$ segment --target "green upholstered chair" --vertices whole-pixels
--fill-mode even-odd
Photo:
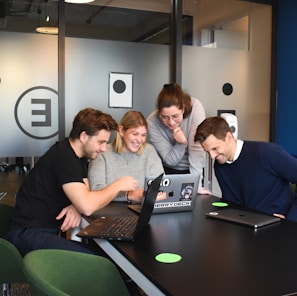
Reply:
[[[14,208],[11,206],[3,204],[0,204],[0,283],[2,286],[2,290],[5,290],[8,295],[9,293],[9,283],[23,283],[27,282],[25,276],[23,272],[23,260],[19,252],[13,244],[3,238],[8,228],[10,219]]]
[[[0,238],[0,282],[1,284],[8,283],[25,283],[26,279],[23,272],[23,259],[18,251],[15,246],[8,241],[2,238]]]
[[[118,295],[122,296],[126,295],[130,295],[122,278],[117,268],[111,261],[106,258],[99,256],[64,250],[46,249],[32,251],[23,258],[24,266],[24,271],[30,286],[32,296],[56,296],[69,295],[73,296],[80,295],[87,296],[104,295],[102,296]]]

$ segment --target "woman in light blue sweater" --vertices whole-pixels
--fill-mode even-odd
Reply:
[[[96,159],[91,161],[89,165],[89,176],[90,188],[93,190],[97,190],[105,187],[119,178],[123,176],[132,176],[138,181],[139,187],[136,191],[122,192],[113,200],[118,201],[130,201],[141,202],[143,195],[145,176],[157,176],[163,172],[162,162],[153,146],[147,143],[146,144],[147,128],[147,123],[142,113],[135,111],[128,111],[123,117],[120,122],[118,131],[115,138],[112,143],[107,146],[106,152],[100,154]]]

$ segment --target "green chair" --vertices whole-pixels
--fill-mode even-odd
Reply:
[[[11,206],[3,204],[0,204],[0,283],[2,286],[2,291],[6,291],[6,294],[9,295],[9,283],[23,283],[27,282],[27,281],[23,272],[23,260],[19,252],[13,244],[3,238],[8,228],[10,219],[14,208]]]
[[[0,238],[0,283],[4,284],[5,283],[25,283],[26,279],[23,272],[23,259],[20,254],[16,247],[8,241],[2,238]]]
[[[29,283],[32,296],[60,296],[64,295],[79,296],[111,295],[114,296],[118,295],[122,296],[126,295],[130,295],[122,278],[118,270],[112,262],[106,258],[100,256],[64,250],[48,249],[43,249],[30,252],[23,258],[24,266],[24,272]]]

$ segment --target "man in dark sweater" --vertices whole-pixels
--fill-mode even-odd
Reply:
[[[215,173],[222,192],[222,200],[234,203],[269,214],[271,214],[297,222],[297,201],[291,189],[290,183],[297,183],[297,159],[288,153],[282,148],[274,143],[251,141],[244,141],[234,138],[229,126],[227,122],[221,117],[211,117],[204,120],[197,128],[195,136],[195,141],[199,141],[203,148],[215,162],[214,167]]]

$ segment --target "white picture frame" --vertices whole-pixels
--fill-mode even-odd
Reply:
[[[128,73],[110,72],[109,75],[109,107],[114,108],[132,108],[133,106],[133,75],[132,73]]]

